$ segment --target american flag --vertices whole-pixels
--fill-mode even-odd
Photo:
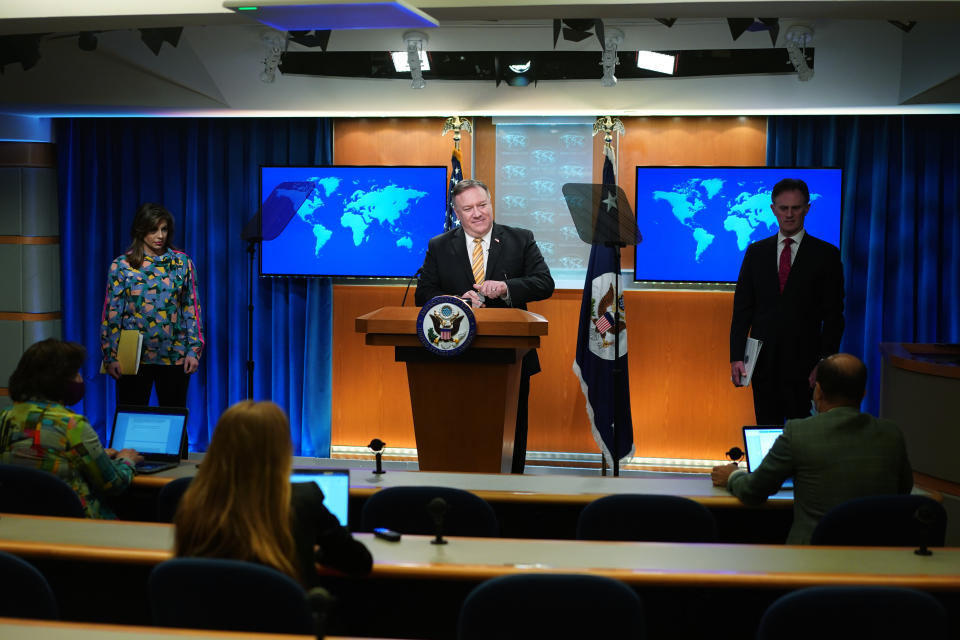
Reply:
[[[611,291],[615,280],[621,280],[621,270],[613,248],[596,243],[591,250],[583,295],[574,369],[586,399],[586,407],[594,437],[606,460],[612,465],[614,460],[622,460],[633,455],[634,446],[625,334],[619,337],[622,347],[619,352],[619,362],[614,362],[612,342],[607,348],[609,357],[603,357],[592,349],[597,347],[595,339],[589,333],[591,323],[600,334],[614,327],[614,317],[611,311],[606,311],[592,322],[593,307],[592,298],[601,299],[602,292]],[[615,159],[613,149],[608,146],[604,148],[603,187],[604,200],[597,215],[598,223],[619,225],[616,207],[616,195]],[[620,369],[619,376],[613,373],[617,365]],[[620,300],[612,300],[613,304],[619,305]],[[622,325],[620,332],[625,333],[626,329]],[[625,317],[621,315],[621,323],[625,323]],[[614,198],[606,200],[612,193]],[[618,283],[616,289],[623,289]],[[618,339],[614,333],[613,341]]]
[[[613,325],[614,319],[609,311],[598,318],[595,323],[596,329],[598,333],[602,334],[608,331]]]
[[[448,189],[448,199],[445,218],[444,227],[446,231],[450,230],[459,225],[459,221],[455,213],[453,206],[453,189],[456,184],[463,180],[462,167],[461,168],[462,158],[461,152],[458,148],[454,148],[452,155],[451,164],[452,169]]]

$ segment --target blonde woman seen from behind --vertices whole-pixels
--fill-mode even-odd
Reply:
[[[349,533],[323,505],[323,494],[314,483],[291,484],[292,448],[287,417],[281,408],[272,402],[243,401],[227,409],[218,420],[210,445],[196,476],[183,496],[175,517],[175,552],[176,556],[215,557],[251,561],[269,566],[289,575],[308,587],[316,583],[315,561],[355,576],[368,573],[373,563],[369,551]]]

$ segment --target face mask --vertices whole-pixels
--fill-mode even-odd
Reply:
[[[70,380],[65,384],[63,403],[66,406],[74,405],[83,399],[85,391],[85,381],[81,379],[80,381]]]
[[[819,414],[819,412],[817,409],[815,401],[811,399],[811,416],[815,416]]]

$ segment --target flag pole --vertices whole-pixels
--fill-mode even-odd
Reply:
[[[440,135],[445,136],[448,132],[453,131],[453,138],[454,146],[451,158],[451,173],[448,188],[448,195],[445,215],[444,230],[448,231],[458,224],[456,215],[453,209],[453,189],[457,183],[464,179],[462,172],[462,156],[460,147],[462,130],[472,134],[472,124],[468,118],[460,116],[452,116],[445,119]]]

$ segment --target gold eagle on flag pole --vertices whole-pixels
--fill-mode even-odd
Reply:
[[[601,116],[596,119],[593,129],[593,137],[602,132],[604,136],[605,145],[610,146],[613,140],[614,131],[620,135],[625,135],[625,128],[620,118],[613,116]]]
[[[472,134],[472,124],[468,118],[460,116],[453,116],[447,118],[444,123],[442,128],[441,135],[444,136],[450,131],[454,132],[453,140],[455,149],[460,150],[461,131],[465,131]]]

